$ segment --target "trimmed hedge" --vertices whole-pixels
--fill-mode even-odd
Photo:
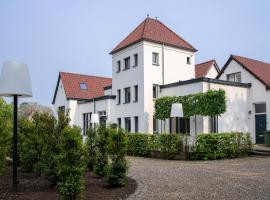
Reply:
[[[131,133],[127,135],[128,141],[128,155],[137,156],[146,156],[144,157],[150,156],[151,152],[159,152],[163,155],[161,156],[169,159],[173,159],[177,154],[180,154],[182,146],[182,137],[178,134],[161,134],[157,135],[138,133]]]
[[[252,148],[252,144],[250,135],[242,133],[235,132],[233,133],[205,134],[199,135],[197,136],[197,140],[196,151],[192,154],[191,158],[193,159],[200,160],[210,160],[228,158],[232,158],[245,156],[249,154]]]
[[[239,133],[220,133],[218,134],[213,133],[209,134],[201,134],[197,136],[195,151],[191,153],[191,159],[198,160],[209,160],[227,158],[231,158],[245,156],[249,154],[252,148],[251,138],[249,134]],[[131,133],[127,134],[128,142],[128,155],[134,156],[153,157],[172,159],[178,159],[182,157],[184,152],[184,140],[185,136],[178,134],[158,134],[158,135],[138,133]]]

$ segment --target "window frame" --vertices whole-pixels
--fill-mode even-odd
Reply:
[[[187,56],[186,63],[190,65],[191,63],[191,57],[189,56]]]
[[[130,69],[131,64],[130,61],[130,56],[129,56],[125,58],[124,59],[124,69],[122,70],[126,70]],[[129,62],[127,62],[127,61],[128,61]],[[127,64],[128,63],[128,66]]]
[[[125,89],[124,87],[124,96],[125,98],[124,101],[125,99],[124,104],[127,104],[131,102],[131,88],[130,87],[126,87]]]
[[[210,133],[218,133],[218,116],[213,116],[211,117],[210,118]]]
[[[137,67],[138,65],[138,54],[137,53],[133,55],[134,60],[134,64],[133,67]]]
[[[117,63],[117,69],[116,73],[120,73],[121,71],[121,60],[118,60]]]
[[[117,118],[117,122],[118,128],[121,128],[121,124],[122,126],[121,122],[121,118]]]
[[[87,84],[82,82],[83,83],[79,83],[80,89],[81,90],[88,90]],[[86,87],[81,87],[84,86]]]
[[[117,104],[115,105],[120,105],[121,103],[121,89],[117,89]]]
[[[130,117],[126,117],[124,118],[125,122],[125,131],[129,133],[130,131],[131,133],[131,118]],[[127,122],[129,122],[128,126],[127,123]],[[127,129],[128,129],[128,130],[127,131]]]
[[[138,116],[134,116],[134,132],[137,133],[138,133],[139,129],[139,117]]]
[[[86,113],[83,113],[83,136],[86,136],[87,134],[87,130],[92,127],[91,118],[92,113],[90,112]]]
[[[153,99],[157,99],[158,97],[158,84],[153,84],[152,93],[152,95]],[[155,91],[154,93],[154,89],[155,87]],[[155,97],[154,95],[155,93]]]
[[[135,85],[134,88],[134,98],[133,102],[138,102],[138,85]]]
[[[58,108],[58,112],[64,113],[64,115],[66,110],[65,106],[59,106]]]
[[[155,52],[152,52],[152,65],[159,66],[159,53]]]
[[[156,134],[158,133],[158,119],[157,119],[153,117],[153,133]]]
[[[236,82],[241,83],[242,81],[242,76],[241,72],[236,72],[234,73],[226,74],[227,81],[234,82]],[[230,75],[231,76],[233,77],[233,81],[229,80]],[[239,75],[238,79],[239,78],[240,78],[240,82],[239,79],[237,82],[236,79],[237,75]]]

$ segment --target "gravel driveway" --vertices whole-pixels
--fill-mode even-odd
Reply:
[[[270,199],[270,157],[253,157],[234,159],[211,161],[174,161],[134,157],[129,157],[130,165],[129,176],[136,180],[138,184],[138,187],[136,191],[129,199],[177,199],[184,200],[191,199],[210,200],[214,199],[239,200],[249,200]]]

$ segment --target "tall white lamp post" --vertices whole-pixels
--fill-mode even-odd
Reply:
[[[95,124],[94,125],[94,129],[95,131],[95,126],[98,122],[99,124],[99,115],[96,113],[95,113],[91,115],[91,123]]]
[[[12,102],[14,103],[13,110],[13,188],[16,188],[18,183],[17,178],[17,167],[18,163],[17,148],[17,134],[18,130],[17,125],[18,97],[30,97],[32,96],[32,92],[30,76],[29,71],[27,65],[24,64],[19,62],[14,61],[10,61],[3,64],[2,73],[1,72],[0,83],[0,96],[11,97],[13,97],[14,101]]]

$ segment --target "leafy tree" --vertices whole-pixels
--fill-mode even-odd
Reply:
[[[0,99],[0,175],[4,172],[6,164],[6,158],[11,149],[11,142],[12,122],[12,106],[8,104],[1,98]]]

